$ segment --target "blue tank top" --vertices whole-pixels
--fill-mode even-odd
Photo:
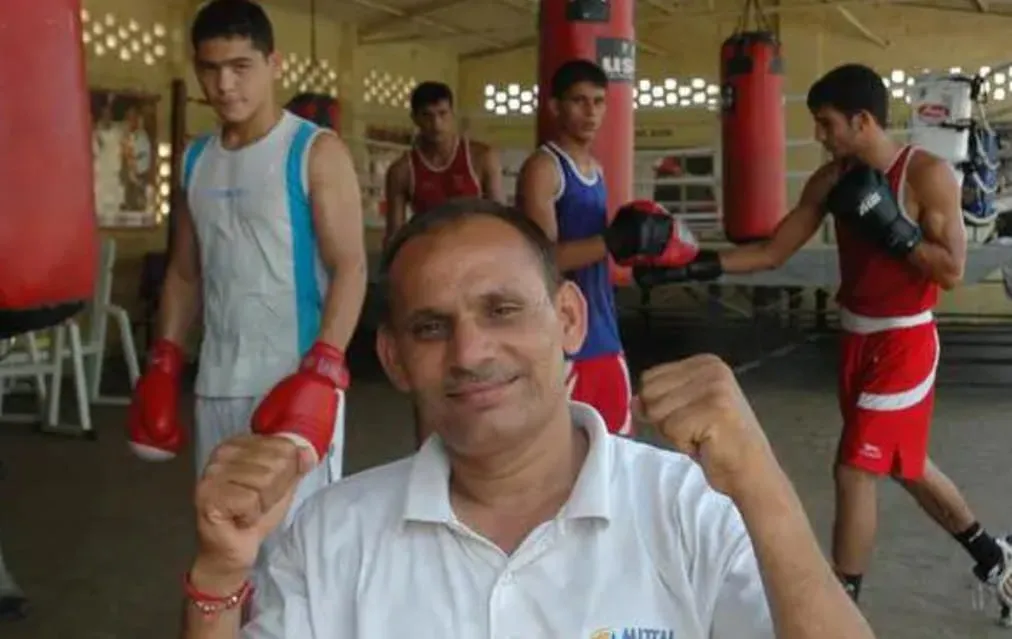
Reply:
[[[573,159],[554,143],[547,143],[541,148],[555,159],[559,172],[561,185],[556,197],[555,206],[559,242],[573,241],[601,235],[607,227],[607,199],[605,181],[598,170],[591,179],[582,175]],[[613,289],[609,278],[608,261],[603,260],[594,264],[566,273],[566,277],[578,285],[587,301],[588,309],[588,331],[583,347],[572,358],[578,360],[623,352],[618,329],[616,308]]]

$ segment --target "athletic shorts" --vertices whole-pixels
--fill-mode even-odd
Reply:
[[[609,431],[614,434],[625,435],[633,435],[631,412],[631,387],[629,373],[624,357],[621,353],[617,353],[570,361],[567,380],[571,400],[588,404],[597,410],[603,417]]]
[[[919,479],[923,474],[928,452],[930,426],[933,412],[935,380],[940,351],[936,327],[930,313],[914,318],[865,319],[846,313],[842,315],[844,332],[842,337],[839,385],[839,402],[844,424],[838,455],[838,462],[877,475],[888,475],[911,480]]]
[[[224,441],[235,436],[250,433],[250,420],[260,398],[225,398],[197,396],[195,410],[195,468],[199,479],[215,448]],[[262,545],[257,564],[258,569],[265,565],[267,555],[280,539],[280,533],[290,525],[299,506],[315,492],[340,479],[343,459],[345,402],[341,401],[337,417],[333,440],[326,460],[307,474],[300,482],[285,521]]]

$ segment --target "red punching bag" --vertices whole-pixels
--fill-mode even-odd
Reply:
[[[593,60],[604,69],[609,79],[604,120],[595,140],[593,154],[603,169],[608,192],[609,219],[624,204],[633,199],[633,158],[634,136],[633,111],[633,83],[635,79],[634,0],[540,0],[540,17],[538,83],[539,87],[537,144],[551,139],[554,135],[554,125],[548,104],[552,76],[562,64],[577,59]],[[629,269],[619,269],[611,262],[612,278],[622,283],[629,282]]]
[[[723,206],[723,223],[726,237],[733,243],[745,243],[770,237],[787,211],[786,194],[785,123],[783,95],[783,66],[779,44],[773,33],[766,31],[737,32],[724,42],[721,50]]]
[[[338,131],[340,130],[340,114],[338,100],[329,95],[305,92],[295,96],[284,106],[287,110],[322,127]]]
[[[93,294],[97,270],[98,234],[94,207],[90,104],[85,76],[80,17],[80,0],[2,0],[0,8],[0,190],[0,338],[51,326],[76,313]]]

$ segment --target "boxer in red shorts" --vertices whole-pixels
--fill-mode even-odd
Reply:
[[[574,400],[589,404],[602,415],[610,433],[632,435],[631,388],[619,332],[613,290],[608,271],[608,247],[604,236],[608,226],[607,194],[603,171],[590,151],[604,117],[607,76],[599,66],[589,60],[574,60],[560,67],[553,75],[550,98],[552,115],[557,125],[555,139],[544,144],[529,157],[521,168],[516,187],[516,202],[519,209],[539,224],[556,244],[559,268],[570,279],[576,282],[587,302],[588,319],[587,336],[581,349],[568,362],[570,396]]]
[[[624,204],[609,222],[605,176],[591,149],[605,115],[608,78],[603,68],[590,60],[576,59],[566,62],[554,72],[550,84],[549,107],[556,126],[554,139],[540,146],[522,165],[516,185],[516,208],[536,222],[556,245],[556,261],[564,276],[577,284],[587,304],[588,327],[583,346],[568,360],[568,381],[571,399],[592,406],[602,416],[611,434],[632,435],[631,386],[619,330],[614,291],[608,268],[609,256],[625,267],[635,264],[683,264],[697,253],[694,242],[667,211],[655,202],[639,200]]]
[[[623,206],[609,224],[605,176],[591,149],[604,117],[608,79],[604,70],[591,60],[575,59],[560,66],[553,75],[548,99],[556,130],[554,139],[540,146],[522,165],[516,184],[516,208],[536,222],[556,245],[556,258],[560,270],[578,286],[587,304],[588,327],[584,344],[567,362],[570,399],[591,405],[602,416],[611,434],[633,435],[631,412],[631,386],[619,331],[615,299],[608,267],[609,255],[621,263],[633,257],[649,261],[665,261],[669,249],[679,253],[670,215],[655,203],[636,201]],[[657,239],[654,243],[643,238]]]
[[[667,280],[711,280],[726,272],[748,272],[779,267],[815,234],[827,213],[834,214],[842,284],[837,295],[843,332],[838,398],[844,423],[835,472],[837,498],[832,553],[838,575],[856,600],[871,557],[876,529],[876,480],[884,475],[896,478],[930,516],[958,540],[975,561],[973,573],[999,596],[1004,624],[1011,625],[1007,608],[1012,599],[1012,548],[1007,537],[992,537],[981,526],[958,489],[927,457],[939,344],[933,314],[939,288],[950,289],[962,280],[966,251],[960,189],[950,165],[920,148],[899,145],[885,133],[889,97],[879,75],[866,66],[851,64],[835,68],[811,87],[807,102],[816,124],[817,138],[834,158],[815,172],[806,184],[798,202],[769,241],[719,252],[705,251],[682,269],[664,269]]]

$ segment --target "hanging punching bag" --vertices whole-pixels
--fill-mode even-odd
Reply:
[[[338,100],[329,95],[316,93],[304,92],[293,97],[285,106],[287,110],[322,127],[340,131],[340,113]]]
[[[93,294],[97,269],[98,237],[94,205],[90,107],[84,67],[79,0],[2,0],[0,8],[0,162],[0,338],[52,326],[76,313]]]
[[[604,69],[609,78],[604,119],[593,146],[593,154],[602,167],[607,187],[609,220],[622,205],[633,199],[633,158],[634,136],[633,111],[633,84],[635,77],[634,0],[541,0],[540,5],[538,85],[539,90],[537,144],[554,138],[554,125],[549,106],[551,78],[562,64],[577,59],[593,60]],[[628,269],[620,269],[610,262],[612,280],[626,284],[630,279]]]
[[[785,120],[783,97],[783,65],[779,45],[773,33],[766,31],[737,32],[723,43],[721,52],[723,225],[727,239],[735,243],[745,243],[769,238],[787,211],[786,189]]]

